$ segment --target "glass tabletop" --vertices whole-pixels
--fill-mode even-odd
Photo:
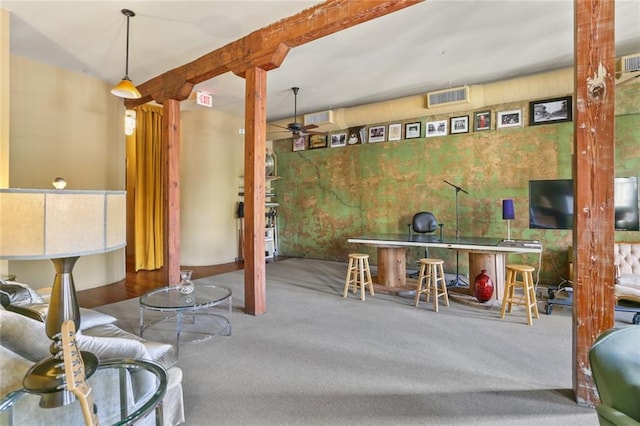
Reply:
[[[128,359],[103,360],[95,373],[87,380],[91,389],[91,395],[96,406],[98,419],[101,425],[130,425],[144,418],[160,404],[165,394],[167,385],[167,374],[165,368],[151,361]],[[0,425],[76,425],[85,424],[79,401],[76,400],[64,406],[53,408],[41,408],[40,403],[41,395],[21,389],[8,394],[0,402]]]
[[[181,293],[177,286],[169,286],[154,290],[140,297],[139,303],[141,307],[156,309],[169,309],[173,310],[192,309],[217,305],[231,297],[232,292],[228,288],[211,284],[195,283],[194,290],[192,293],[186,294]]]

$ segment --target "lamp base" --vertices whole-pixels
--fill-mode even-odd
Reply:
[[[23,379],[23,386],[28,392],[42,395],[40,406],[44,408],[52,408],[62,406],[75,401],[75,396],[70,392],[65,389],[65,372],[63,368],[64,364],[61,359],[53,356],[40,361],[31,367]],[[90,352],[81,351],[86,377],[90,377],[96,370],[99,364],[97,356]]]
[[[60,335],[62,323],[68,320],[73,321],[76,329],[80,329],[80,314],[73,279],[72,270],[79,256],[70,256],[72,257],[50,259],[56,271],[45,326],[46,335],[52,340],[50,350],[53,355],[40,361],[30,368],[23,380],[23,386],[28,392],[43,395],[40,401],[40,406],[44,408],[51,408],[65,405],[75,400],[75,396],[66,390],[64,378],[65,378],[64,363],[62,359],[62,350]],[[97,358],[93,353],[81,351],[84,364],[86,377],[90,377],[95,372],[99,363]]]

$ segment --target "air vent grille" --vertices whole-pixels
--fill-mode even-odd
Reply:
[[[319,112],[307,114],[304,115],[304,124],[305,126],[313,124],[317,125],[328,124],[333,124],[333,110],[327,110]]]
[[[618,71],[623,73],[627,73],[640,71],[640,54],[636,54],[634,55],[622,56],[619,60],[618,67]]]
[[[469,90],[468,86],[463,86],[461,87],[431,92],[428,93],[427,98],[427,102],[428,108],[439,106],[452,104],[457,103],[469,102]]]

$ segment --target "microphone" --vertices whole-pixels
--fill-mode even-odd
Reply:
[[[450,185],[456,189],[457,191],[461,191],[467,194],[468,196],[468,192],[459,186],[456,185],[451,183],[446,180],[442,180],[446,183]]]

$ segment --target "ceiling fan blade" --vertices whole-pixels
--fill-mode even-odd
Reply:
[[[318,126],[314,124],[307,124],[309,125],[305,125],[302,127],[306,130],[318,128]]]
[[[327,133],[326,132],[312,131],[305,131],[305,134],[310,135],[327,135]]]
[[[290,131],[290,128],[288,127],[282,126],[278,124],[274,123],[268,123],[269,125],[280,128],[286,130]]]

